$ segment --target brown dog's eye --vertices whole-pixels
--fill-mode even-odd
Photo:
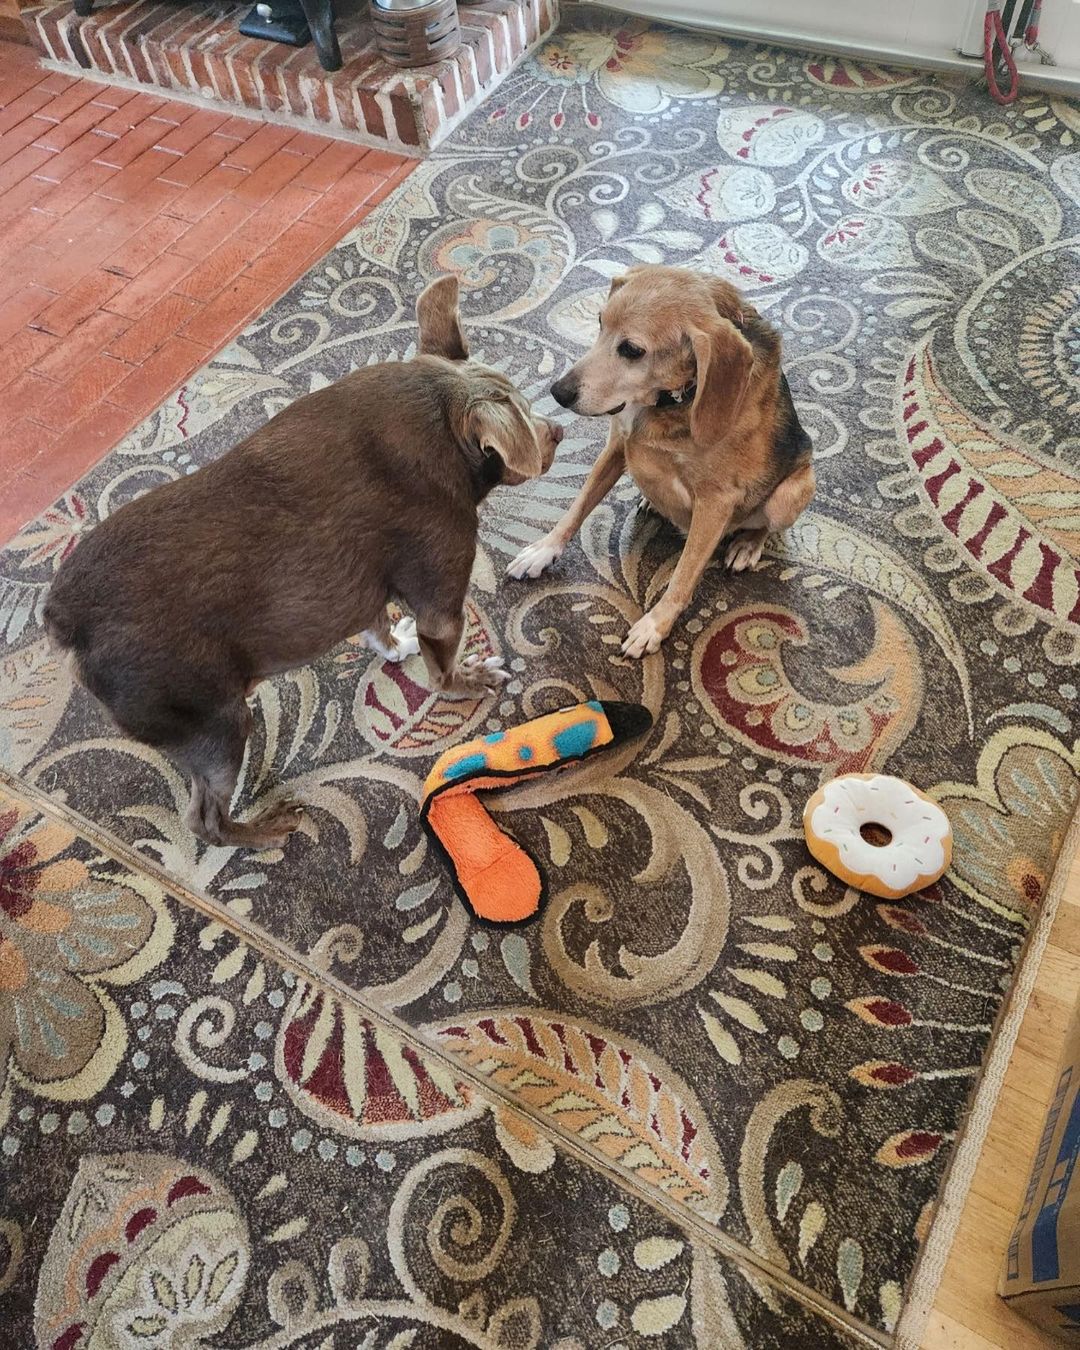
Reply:
[[[629,361],[636,361],[641,359],[646,354],[643,349],[624,339],[618,346],[617,351],[619,356]]]

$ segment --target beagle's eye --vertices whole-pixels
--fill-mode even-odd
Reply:
[[[624,340],[618,345],[617,352],[620,357],[629,361],[639,361],[645,354],[644,349],[634,344],[627,340]]]

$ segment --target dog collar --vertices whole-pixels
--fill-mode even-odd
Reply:
[[[658,396],[656,402],[653,406],[659,409],[664,409],[679,406],[692,399],[696,391],[696,381],[692,381],[680,390],[662,390]],[[740,312],[731,322],[738,332],[745,333],[745,316]]]
[[[664,390],[660,392],[654,406],[659,409],[669,408],[679,406],[692,399],[696,391],[696,381],[692,382],[678,390]]]

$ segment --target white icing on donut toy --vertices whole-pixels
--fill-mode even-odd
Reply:
[[[807,802],[802,819],[808,847],[815,859],[846,884],[881,898],[900,898],[938,881],[951,863],[952,833],[948,817],[939,805],[903,780],[889,775],[859,773],[838,776],[817,790]],[[872,842],[860,833],[865,826],[883,827],[891,837],[882,845]]]

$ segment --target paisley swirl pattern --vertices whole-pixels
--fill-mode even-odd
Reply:
[[[590,1345],[662,1335],[673,1345],[830,1343],[767,1279],[809,1290],[839,1325],[891,1333],[1026,931],[1046,889],[1077,795],[1080,622],[1077,265],[1080,243],[1075,115],[1062,101],[990,106],[980,92],[865,63],[770,51],[599,14],[575,15],[482,109],[272,308],[0,555],[0,753],[23,785],[94,822],[94,845],[69,824],[44,826],[22,801],[0,844],[0,1103],[5,1167],[58,1144],[60,1110],[67,1112],[65,1197],[125,1195],[156,1212],[131,1242],[116,1224],[76,1253],[59,1243],[45,1264],[81,1293],[70,1305],[38,1299],[54,1342],[83,1319],[86,1344],[122,1335],[253,1342],[256,1315],[276,1326],[264,1344],[318,1343],[374,1314],[416,1345]],[[643,664],[621,658],[620,639],[670,577],[680,540],[620,483],[549,576],[528,585],[504,580],[505,563],[567,509],[604,439],[601,421],[571,420],[550,474],[490,498],[483,519],[466,636],[471,651],[502,654],[513,678],[496,701],[433,698],[418,663],[388,667],[352,641],[311,667],[262,684],[237,805],[244,814],[286,785],[309,809],[287,849],[254,856],[198,846],[181,821],[186,786],[166,759],[123,740],[48,653],[39,613],[54,569],[85,531],[132,496],[206,463],[288,402],[366,363],[413,355],[415,295],[436,272],[457,272],[473,351],[554,414],[548,386],[589,343],[611,278],[635,262],[697,266],[738,282],[784,334],[786,375],[818,456],[818,497],[752,574],[709,572],[666,646]],[[427,768],[445,748],[565,704],[597,698],[642,702],[655,722],[645,742],[520,787],[494,807],[549,872],[551,901],[537,925],[501,935],[471,925],[419,826],[415,807]],[[822,778],[862,768],[906,776],[944,804],[957,836],[952,871],[930,892],[879,906],[827,878],[804,851],[799,813]],[[584,1311],[540,1258],[569,1147],[603,1234]],[[322,1200],[316,1157],[332,1171],[364,1165],[378,1199],[311,1246],[291,1186]],[[210,906],[199,953],[180,949],[145,859]],[[41,1237],[0,1206],[0,1270],[45,1270]],[[158,1191],[174,1173],[207,1185],[218,1218],[175,1224]],[[616,1240],[645,1219],[621,1217],[644,1187],[691,1225]],[[133,1132],[143,1041],[170,1055],[142,1108],[153,1138]],[[301,973],[289,978],[235,939],[238,927]]]

